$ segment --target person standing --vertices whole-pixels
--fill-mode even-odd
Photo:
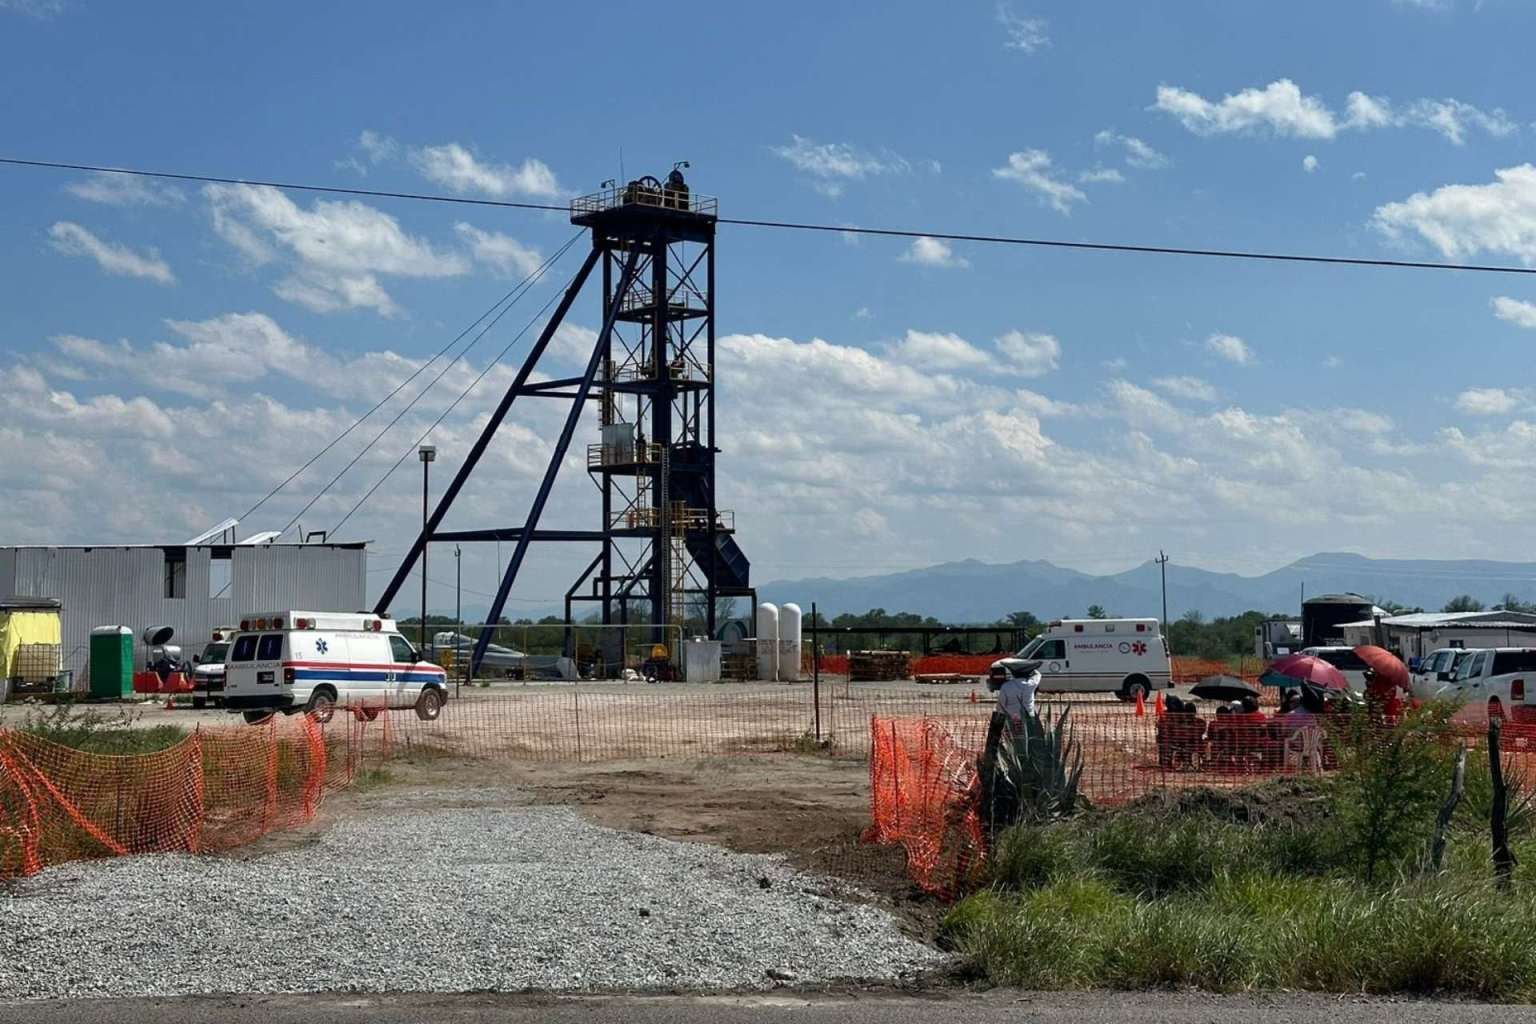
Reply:
[[[1035,721],[1035,698],[1041,681],[1039,661],[1024,661],[1008,665],[1008,675],[998,683],[989,677],[988,686],[996,692],[996,703],[990,717],[984,749],[979,765],[982,778],[982,815],[993,831],[1011,825],[1018,816],[1018,799],[1011,786],[1005,767],[999,763],[1000,746],[1006,741],[1011,746]]]

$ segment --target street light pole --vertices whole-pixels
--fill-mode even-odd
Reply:
[[[1170,558],[1160,549],[1158,559],[1154,560],[1160,565],[1161,576],[1162,598],[1162,630],[1165,637],[1167,635],[1168,627],[1167,591],[1166,582],[1166,565]]]
[[[456,662],[462,657],[462,644],[461,639],[463,635],[462,610],[461,602],[462,582],[461,549],[457,543],[454,549],[454,554],[456,566],[456,589],[455,612],[456,630],[453,648]],[[459,684],[456,680],[456,697],[459,691]],[[461,678],[464,673],[460,672]]]
[[[421,557],[422,562],[421,569],[422,575],[419,647],[424,650],[426,646],[427,620],[428,551],[430,539],[427,535],[427,529],[429,513],[428,503],[429,489],[429,466],[435,459],[436,450],[434,445],[422,444],[419,448],[419,457],[423,467],[423,490],[422,507],[423,541]]]

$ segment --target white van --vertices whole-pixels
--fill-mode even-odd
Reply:
[[[375,715],[380,708],[413,708],[424,721],[437,718],[447,698],[446,673],[442,668],[425,660],[396,627],[395,621],[364,613],[286,611],[252,616],[242,621],[226,655],[224,705],[230,711],[242,711],[249,722],[260,721],[274,711],[313,713],[320,721],[328,721],[335,705],[362,705]]]
[[[1014,663],[1032,660],[1041,661],[1041,692],[1115,692],[1128,701],[1172,686],[1170,657],[1156,618],[1139,619],[1066,619],[1050,622],[1045,631],[1012,657],[994,662],[990,669],[994,676],[1006,674]]]
[[[1530,648],[1468,649],[1454,672],[1450,685],[1440,692],[1440,697],[1462,705],[1486,704],[1490,714],[1504,714],[1521,721],[1536,712],[1536,698],[1536,649]]]
[[[1350,689],[1355,692],[1363,692],[1366,687],[1365,675],[1369,667],[1352,646],[1316,646],[1302,649],[1300,654],[1319,658],[1339,670],[1345,679]]]

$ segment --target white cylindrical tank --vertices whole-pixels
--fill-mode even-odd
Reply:
[[[778,606],[765,602],[758,605],[757,612],[757,628],[756,647],[758,678],[765,681],[776,681],[778,676],[780,616]]]
[[[800,678],[802,662],[802,609],[795,603],[785,603],[780,610],[779,633],[779,674],[782,681],[793,682]]]

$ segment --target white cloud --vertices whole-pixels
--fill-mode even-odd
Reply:
[[[996,20],[1003,27],[1005,36],[1004,43],[1005,48],[1017,50],[1027,54],[1032,54],[1049,45],[1048,24],[1045,19],[1024,16],[1018,13],[1010,3],[1002,2],[996,6]]]
[[[970,265],[967,259],[955,255],[950,245],[944,241],[927,236],[920,236],[912,241],[908,249],[899,257],[902,261],[927,266],[950,268],[965,268]]]
[[[1128,165],[1143,169],[1160,169],[1169,165],[1169,159],[1139,138],[1122,134],[1109,128],[1096,133],[1094,140],[1097,146],[1120,146],[1125,150],[1124,159]]]
[[[393,138],[371,130],[364,130],[360,134],[357,144],[367,156],[371,163],[378,163],[396,158],[400,148],[398,142]]]
[[[1205,343],[1206,350],[1229,362],[1241,365],[1248,365],[1254,361],[1254,355],[1250,346],[1242,338],[1227,334],[1217,333],[1209,336]]]
[[[1313,155],[1309,154],[1303,158],[1302,165],[1305,172],[1310,174],[1315,172],[1319,164],[1318,159]]]
[[[63,12],[66,6],[63,0],[0,0],[0,11],[11,11],[16,13],[41,19],[45,19],[57,16]]]
[[[561,194],[561,188],[552,170],[540,160],[530,157],[516,167],[482,161],[467,148],[457,143],[448,143],[443,145],[419,147],[411,152],[411,160],[427,180],[461,193],[476,193],[496,198],[520,196],[536,198],[553,198]]]
[[[367,308],[385,316],[399,311],[377,275],[411,278],[442,278],[468,273],[469,263],[462,254],[438,250],[429,242],[406,233],[395,218],[362,202],[318,200],[306,211],[278,190],[269,187],[209,185],[204,188],[215,231],[256,266],[280,260],[289,264],[290,273],[273,288],[278,296],[320,313]]]
[[[1323,364],[1325,368],[1337,368],[1343,364],[1342,358],[1336,354],[1331,354],[1324,358]]]
[[[1457,397],[1455,405],[1458,410],[1469,414],[1483,416],[1495,416],[1507,414],[1513,411],[1521,404],[1517,396],[1504,388],[1494,388],[1472,388],[1462,391]]]
[[[484,231],[464,222],[455,225],[455,231],[466,244],[477,261],[489,266],[505,277],[526,277],[535,273],[545,260],[537,248],[528,246],[505,234]]]
[[[1048,153],[1037,148],[1011,153],[1008,159],[1008,166],[994,169],[992,173],[995,177],[1013,182],[1035,193],[1041,202],[1063,214],[1070,214],[1072,203],[1086,202],[1087,198],[1083,192],[1071,184],[1052,177],[1052,160]]]
[[[1155,108],[1176,117],[1190,131],[1204,135],[1268,130],[1277,135],[1303,138],[1332,139],[1338,131],[1336,120],[1325,104],[1316,98],[1304,95],[1296,84],[1289,79],[1280,79],[1260,89],[1248,88],[1214,103],[1191,91],[1169,86],[1158,86]]]
[[[1177,117],[1188,130],[1200,135],[1269,132],[1277,136],[1329,140],[1346,130],[1366,130],[1410,126],[1433,129],[1455,144],[1463,144],[1469,130],[1476,128],[1498,139],[1518,132],[1518,125],[1500,109],[1487,111],[1453,98],[1423,98],[1397,109],[1389,99],[1355,91],[1347,96],[1344,118],[1340,119],[1321,98],[1305,95],[1291,79],[1280,79],[1260,89],[1251,87],[1214,102],[1190,90],[1160,85],[1154,108]]]
[[[1395,122],[1395,116],[1391,109],[1390,102],[1383,98],[1372,97],[1360,91],[1354,91],[1349,94],[1346,105],[1346,127],[1354,129],[1372,129],[1392,126]]]
[[[136,176],[98,172],[85,179],[65,185],[65,190],[78,198],[114,206],[168,206],[184,202],[186,197],[179,188]]]
[[[1152,385],[1159,390],[1174,397],[1205,402],[1215,402],[1218,396],[1216,389],[1212,384],[1200,378],[1192,376],[1165,376],[1153,380]]]
[[[1446,185],[1428,194],[1420,192],[1400,202],[1384,204],[1375,211],[1373,224],[1391,237],[1399,237],[1405,232],[1415,232],[1449,258],[1463,258],[1479,252],[1510,254],[1529,264],[1536,261],[1536,166],[1524,164],[1495,171],[1497,181],[1482,185]]]
[[[1085,184],[1105,183],[1110,184],[1117,184],[1124,183],[1126,179],[1120,171],[1114,168],[1098,167],[1078,173],[1078,181]]]
[[[874,315],[868,306],[860,306],[854,313],[852,318],[856,320],[867,320],[872,319]]]
[[[1492,304],[1497,318],[1514,324],[1518,327],[1536,329],[1536,303],[1501,296],[1493,299]]]
[[[1470,104],[1449,98],[1441,100],[1420,100],[1410,107],[1407,116],[1408,122],[1434,129],[1457,145],[1463,144],[1469,128],[1475,127],[1494,137],[1506,137],[1519,131],[1518,125],[1508,117],[1502,109],[1485,112]]]
[[[819,143],[796,134],[788,145],[772,147],[770,151],[813,179],[813,187],[832,198],[842,195],[846,181],[859,181],[872,176],[908,173],[911,166],[906,159],[889,152],[875,154],[849,143]]]
[[[994,363],[992,357],[956,334],[908,330],[901,342],[891,347],[891,357],[904,363],[922,368],[945,370],[983,369]]]
[[[106,273],[150,280],[163,285],[176,284],[176,278],[168,265],[152,247],[141,254],[126,246],[104,241],[79,224],[65,221],[55,223],[49,230],[50,243],[55,250],[67,256],[84,256],[93,259]]]
[[[1040,377],[1058,368],[1061,351],[1060,341],[1051,334],[1011,330],[994,340],[995,347],[1006,361],[1001,365],[1005,372],[1028,378]]]

